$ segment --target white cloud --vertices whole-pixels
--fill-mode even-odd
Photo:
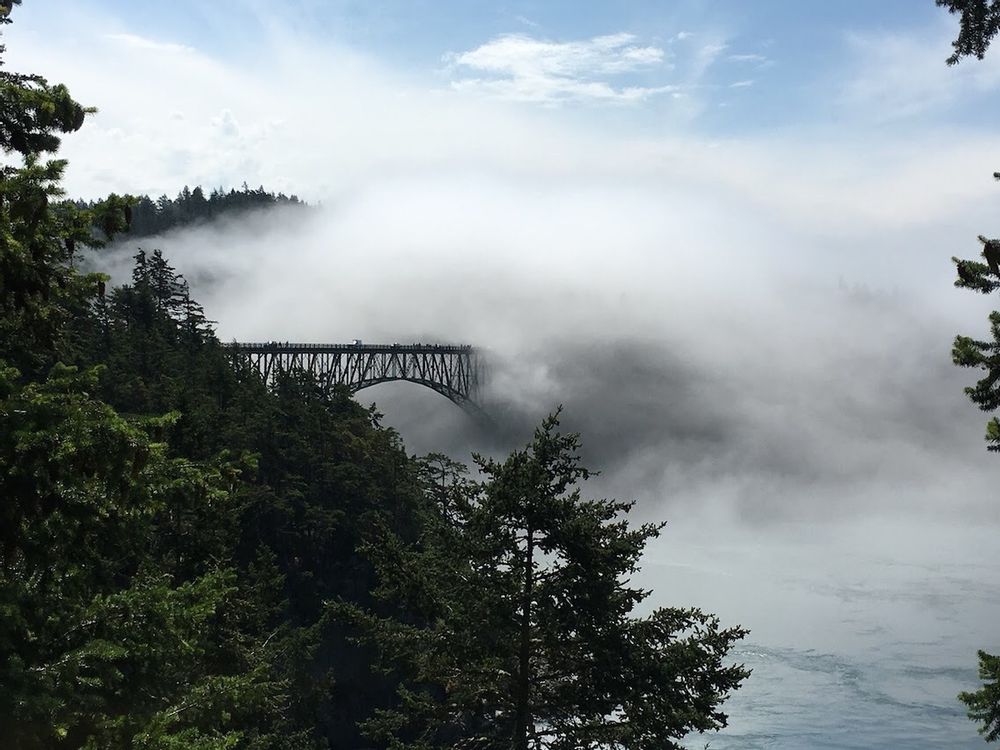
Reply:
[[[765,55],[757,53],[743,53],[741,54],[730,54],[725,56],[725,61],[738,66],[745,66],[757,70],[763,70],[771,68],[775,65],[775,60]]]
[[[662,47],[637,45],[635,36],[627,32],[590,38],[584,41],[556,42],[538,39],[524,34],[511,34],[500,36],[470,51],[446,55],[446,61],[457,71],[472,71],[474,76],[456,79],[453,86],[460,91],[478,91],[510,100],[549,103],[571,100],[632,101],[675,90],[675,86],[666,85],[648,86],[614,85],[611,78],[654,68],[669,69]]]
[[[742,63],[756,63],[760,64],[768,62],[768,58],[766,56],[754,53],[747,54],[734,54],[728,55],[726,59],[733,62]]]
[[[173,43],[157,41],[129,33],[113,33],[105,35],[107,38],[122,45],[147,52],[173,54],[188,54],[194,52],[192,48],[187,46]]]
[[[717,40],[711,40],[701,45],[696,54],[692,65],[695,77],[698,78],[714,64],[728,47],[727,42]]]

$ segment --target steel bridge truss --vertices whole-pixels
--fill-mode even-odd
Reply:
[[[435,345],[313,344],[271,342],[233,343],[227,345],[236,363],[246,365],[257,372],[270,386],[282,372],[302,371],[310,373],[321,386],[328,388],[343,384],[353,393],[377,384],[400,380],[412,382],[431,388],[472,413],[481,414],[478,400],[482,369],[480,359],[475,349],[467,345]]]

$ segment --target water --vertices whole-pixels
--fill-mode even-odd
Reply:
[[[906,654],[880,658],[868,658],[811,650],[772,648],[750,645],[737,651],[736,658],[754,670],[750,683],[729,702],[731,727],[716,736],[704,736],[687,743],[692,748],[707,746],[715,750],[797,748],[863,749],[878,748],[978,748],[984,745],[954,696],[974,681],[975,671],[967,666],[924,666],[918,663],[923,644],[900,644]]]
[[[721,615],[724,624],[740,623],[752,629],[751,636],[736,649],[733,657],[754,670],[752,676],[727,704],[731,726],[718,734],[694,735],[684,746],[717,750],[768,750],[904,748],[911,750],[987,747],[955,697],[960,691],[977,688],[976,649],[1000,650],[1000,555],[995,528],[916,522],[905,524],[870,523],[831,527],[802,525],[771,529],[719,531],[709,525],[672,529],[650,549],[642,584],[656,591],[654,604],[697,605]]]

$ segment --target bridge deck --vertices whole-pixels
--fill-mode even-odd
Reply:
[[[305,353],[336,353],[340,354],[363,353],[387,353],[403,351],[410,353],[443,354],[470,354],[474,348],[470,345],[416,344],[337,344],[279,342],[233,342],[223,343],[223,347],[246,353],[275,353],[282,354]]]

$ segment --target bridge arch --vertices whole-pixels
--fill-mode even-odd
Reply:
[[[483,378],[482,361],[476,349],[469,345],[381,344],[312,344],[272,342],[240,343],[234,342],[227,345],[235,362],[240,362],[254,370],[270,385],[281,372],[300,370],[310,373],[322,386],[345,385],[353,393],[378,384],[397,381],[408,381],[434,390],[477,418],[485,417],[485,413],[478,401]]]
[[[373,379],[351,386],[350,390],[352,394],[367,388],[381,384],[393,382],[408,382],[423,386],[443,396],[474,417],[482,421],[489,421],[489,417],[480,404],[459,391],[432,381],[416,378],[389,377]]]

